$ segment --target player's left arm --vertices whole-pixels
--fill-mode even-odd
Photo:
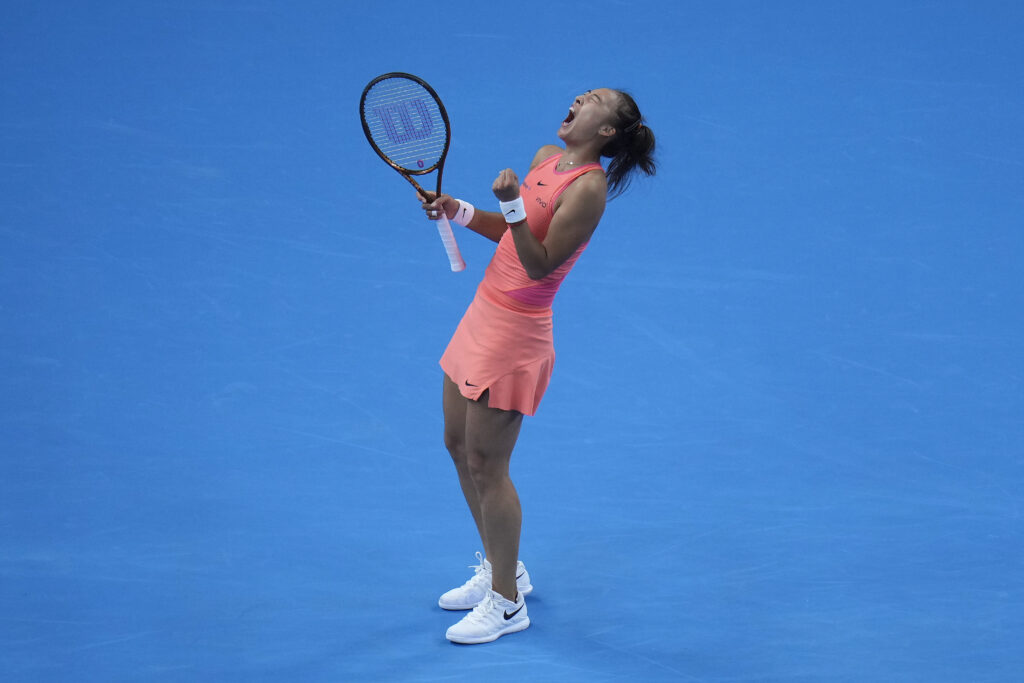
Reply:
[[[501,212],[487,211],[476,207],[471,222],[458,221],[461,225],[498,243],[508,227]],[[459,209],[459,201],[446,194],[437,195],[431,192],[416,193],[429,219],[437,219],[438,212],[443,212],[450,221],[455,220]],[[548,158],[563,151],[561,147],[554,145],[545,145],[537,151],[531,163],[531,170]],[[518,196],[518,186],[515,194]]]
[[[518,256],[528,276],[534,280],[542,279],[560,266],[583,244],[592,236],[604,211],[608,184],[603,173],[591,172],[582,176],[567,187],[556,203],[552,220],[547,234],[542,242],[533,235],[526,219],[510,226]],[[519,183],[512,169],[505,169],[497,178],[492,189],[500,201],[510,201],[519,196]]]

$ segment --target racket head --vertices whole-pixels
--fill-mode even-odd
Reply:
[[[450,125],[447,113],[437,93],[421,78],[402,72],[391,72],[379,76],[370,81],[364,89],[360,99],[360,117],[365,136],[373,149],[385,162],[405,175],[423,175],[442,168],[450,143]]]

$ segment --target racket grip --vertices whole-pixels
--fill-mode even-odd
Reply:
[[[460,272],[466,268],[466,264],[462,257],[449,221],[442,211],[440,218],[436,219],[436,222],[440,237],[448,256],[452,272]]]

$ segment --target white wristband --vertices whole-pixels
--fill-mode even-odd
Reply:
[[[513,200],[507,202],[501,201],[499,203],[501,212],[506,223],[510,225],[523,221],[527,218],[525,205],[521,196]]]
[[[475,214],[475,209],[473,205],[460,199],[456,199],[459,205],[459,207],[452,221],[463,227],[468,227]]]

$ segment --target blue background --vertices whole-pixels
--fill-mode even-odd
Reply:
[[[0,13],[0,673],[6,681],[376,681],[387,680],[1010,681],[1024,671],[1024,522],[1024,289],[1018,267],[1024,254],[1024,10],[1014,2],[539,2],[196,2],[6,2]],[[595,86],[630,88],[658,138],[659,174],[610,204],[593,242],[556,301],[557,371],[537,417],[527,419],[512,467],[525,509],[522,555],[534,578],[530,629],[487,646],[455,647],[443,638],[455,616],[436,607],[437,595],[466,579],[478,542],[441,441],[439,357],[494,248],[487,240],[459,233],[469,271],[454,276],[408,185],[373,156],[361,133],[356,105],[364,83],[392,69],[423,75],[443,97],[454,126],[444,188],[484,207],[495,172],[508,165],[524,173],[536,148],[551,141],[575,94]]]

